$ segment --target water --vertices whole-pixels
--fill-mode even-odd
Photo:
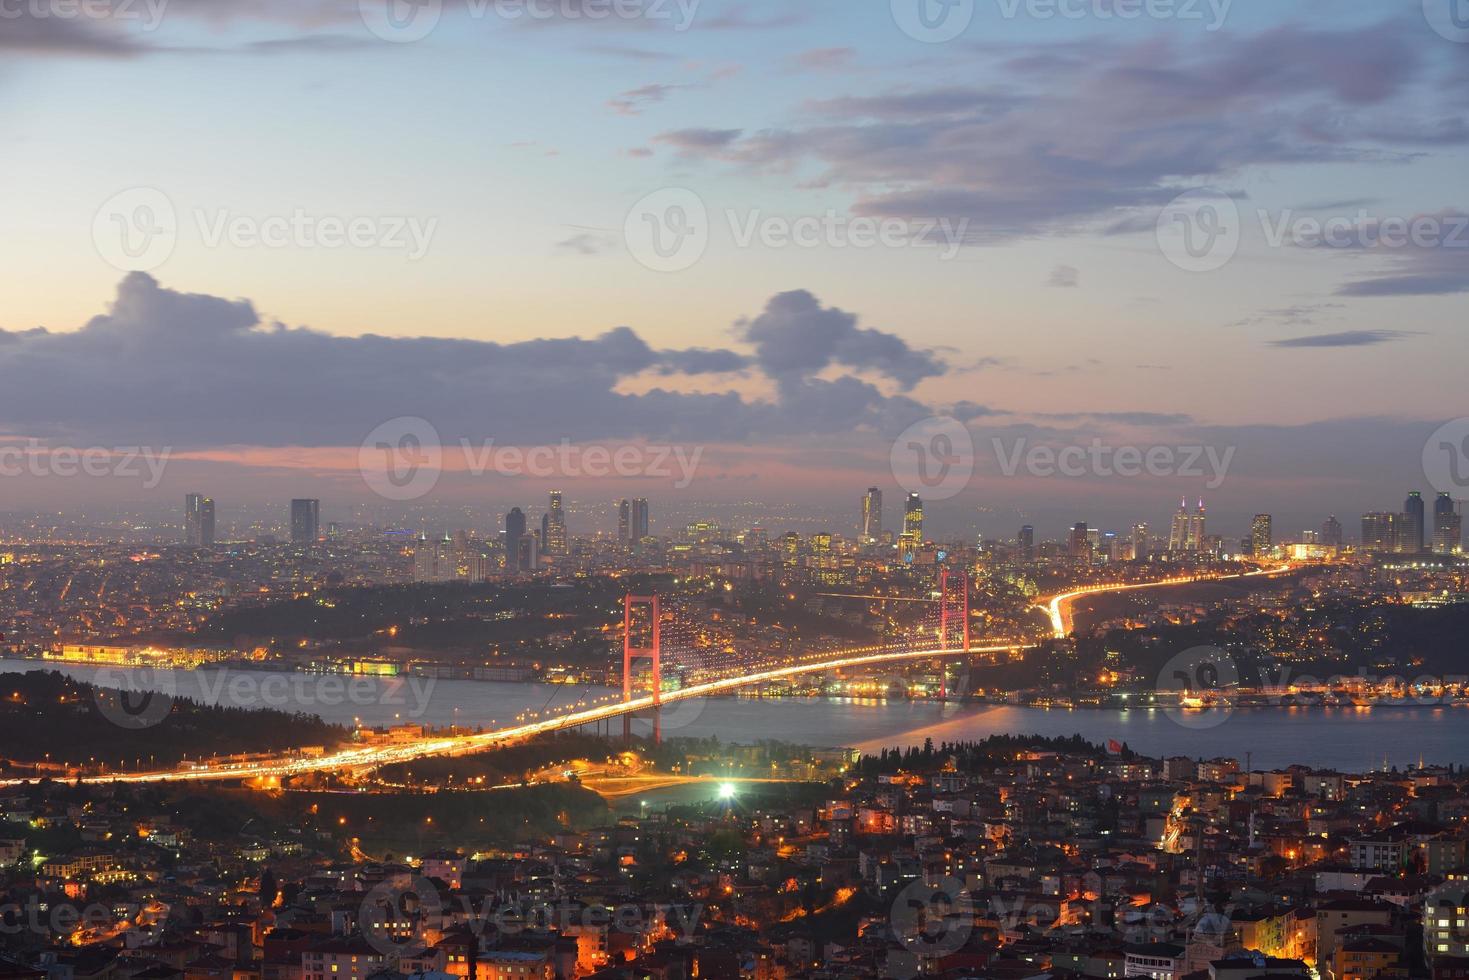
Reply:
[[[1422,706],[1355,708],[1247,709],[1232,713],[1182,713],[1160,710],[1074,710],[902,701],[832,699],[764,699],[727,697],[676,702],[663,709],[664,736],[714,736],[731,743],[773,739],[814,746],[852,746],[866,750],[944,741],[977,740],[991,734],[1081,735],[1094,743],[1115,740],[1147,755],[1228,756],[1243,761],[1249,752],[1256,768],[1282,767],[1294,763],[1356,771],[1394,764],[1469,764],[1469,708]],[[609,688],[405,678],[390,679],[233,670],[223,671],[157,671],[146,674],[146,687],[206,702],[307,712],[339,724],[387,725],[412,722],[438,726],[509,725],[524,711],[558,713],[577,703],[620,696]],[[144,672],[74,665],[40,665],[32,661],[0,661],[0,674],[52,668],[81,680],[119,687],[120,678],[145,679]],[[634,731],[647,732],[647,721],[638,718]]]

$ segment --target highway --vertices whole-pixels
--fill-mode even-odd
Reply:
[[[1070,609],[1071,604],[1076,598],[1092,595],[1204,582],[1212,582],[1261,576],[1275,576],[1294,571],[1296,566],[1288,564],[1279,568],[1258,570],[1231,575],[1183,576],[1141,583],[1098,585],[1072,591],[1055,596],[1037,606],[1046,612],[1050,620],[1054,638],[1063,639],[1072,634],[1073,624]]]

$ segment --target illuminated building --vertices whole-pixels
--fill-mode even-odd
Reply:
[[[1024,525],[1020,530],[1017,539],[1018,549],[1022,560],[1028,562],[1034,560],[1034,528],[1030,525]]]
[[[565,555],[567,551],[567,538],[561,490],[552,490],[549,495],[549,507],[543,539],[547,553],[553,555]]]
[[[290,511],[291,527],[291,542],[296,545],[311,545],[319,539],[319,511],[320,503],[318,499],[298,498],[291,501]]]
[[[1091,560],[1092,549],[1088,525],[1084,522],[1079,522],[1073,526],[1069,539],[1069,553],[1072,558],[1087,562]]]
[[[1272,519],[1271,514],[1255,514],[1251,526],[1251,553],[1257,557],[1269,556],[1273,548]]]
[[[627,544],[631,539],[631,506],[629,500],[625,499],[620,500],[618,511],[618,539],[620,543]]]
[[[1425,503],[1419,490],[1409,493],[1404,506],[1403,521],[1399,528],[1400,541],[1398,550],[1404,553],[1417,553],[1424,550],[1425,532]]]
[[[903,528],[898,540],[899,557],[906,562],[913,562],[923,541],[923,516],[922,501],[918,493],[909,493],[905,502]]]
[[[1145,523],[1139,523],[1132,526],[1132,556],[1134,560],[1145,560],[1151,549],[1149,525]]]
[[[883,501],[881,489],[871,486],[863,497],[862,506],[862,521],[861,544],[868,545],[875,544],[882,536],[882,515]]]
[[[458,577],[456,550],[452,539],[446,533],[441,539],[430,540],[426,534],[420,535],[414,550],[414,565],[413,572],[415,581],[424,582],[437,582],[453,580]]]
[[[1458,552],[1461,548],[1462,536],[1462,517],[1457,508],[1454,501],[1448,493],[1439,493],[1435,501],[1434,512],[1433,552],[1440,554],[1449,554]]]
[[[197,493],[186,494],[185,542],[188,546],[196,548],[211,548],[215,541],[215,507],[213,499]]]
[[[1179,509],[1174,514],[1170,530],[1169,551],[1196,552],[1203,550],[1206,533],[1205,509],[1202,500],[1199,501],[1197,510],[1193,512],[1188,511],[1186,500],[1181,500]]]
[[[1372,512],[1363,515],[1361,519],[1361,538],[1364,549],[1377,552],[1393,552],[1398,549],[1400,540],[1400,526],[1402,515],[1388,512]]]

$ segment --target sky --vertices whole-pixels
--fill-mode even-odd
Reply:
[[[1287,531],[1397,506],[1410,488],[1469,496],[1469,430],[1462,393],[1469,238],[1466,168],[1469,10],[1465,0],[806,0],[0,0],[0,124],[9,179],[0,194],[0,457],[9,508],[176,501],[193,489],[244,504],[313,494],[333,503],[540,499],[555,484],[580,497],[813,502],[856,513],[865,486],[884,487],[892,526],[903,491],[924,492],[935,531],[1010,535],[1024,522],[1050,537],[1080,519],[1105,527],[1165,521],[1180,497],[1205,498],[1221,532],[1242,535],[1253,512],[1272,512]],[[169,457],[159,480],[115,473],[132,446]],[[55,450],[109,450],[94,474],[72,477]],[[487,451],[543,448],[531,462]]]

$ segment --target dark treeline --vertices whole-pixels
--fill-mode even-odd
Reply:
[[[936,745],[930,738],[920,747],[884,749],[877,755],[865,755],[854,768],[859,775],[873,775],[903,771],[934,771],[942,768],[952,761],[959,771],[972,771],[1015,760],[1019,754],[1029,751],[1049,751],[1074,757],[1088,757],[1101,760],[1108,757],[1107,749],[1088,741],[1079,734],[1067,737],[999,734],[980,741],[942,742]],[[1115,758],[1128,759],[1137,757],[1125,743]]]
[[[131,696],[139,717],[153,719],[152,710],[160,711],[157,722],[139,727],[119,723],[101,708],[103,704],[116,704],[116,695],[98,695],[98,688],[54,671],[33,671],[0,677],[0,762],[48,762],[128,768],[171,765],[188,758],[249,752],[283,752],[306,745],[333,746],[348,741],[351,732],[310,715],[280,711],[208,706],[184,699],[143,702],[144,695]]]

